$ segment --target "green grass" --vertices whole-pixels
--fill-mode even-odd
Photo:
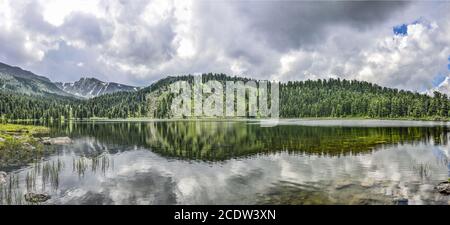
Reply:
[[[50,130],[47,127],[26,125],[8,124],[0,124],[0,138],[4,140],[0,140],[0,168],[5,167],[11,166],[15,166],[28,163],[42,156],[43,150],[42,144],[38,141],[34,139],[34,134],[46,133]]]
[[[43,133],[48,132],[48,127],[29,125],[9,124],[0,124],[0,132],[8,132],[25,133],[32,134],[39,133]]]

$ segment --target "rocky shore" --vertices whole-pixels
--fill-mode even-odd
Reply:
[[[56,137],[52,138],[48,137],[35,137],[49,132],[48,128],[39,126],[8,124],[0,124],[0,169],[11,166],[18,166],[27,164],[42,157],[48,149],[43,147],[45,145],[63,145],[72,143],[72,140],[68,137]]]

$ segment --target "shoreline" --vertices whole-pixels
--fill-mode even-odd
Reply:
[[[28,122],[60,123],[71,122],[93,122],[97,121],[102,122],[152,122],[175,121],[262,121],[266,120],[268,121],[272,120],[291,121],[295,120],[306,121],[325,121],[329,120],[340,121],[347,121],[351,120],[364,121],[372,121],[376,120],[381,121],[412,121],[421,122],[419,121],[428,122],[450,122],[450,118],[443,119],[429,118],[412,118],[408,117],[390,118],[380,118],[358,117],[300,117],[278,118],[230,118],[218,117],[210,118],[212,117],[189,118],[191,117],[183,118],[163,118],[141,117],[137,117],[133,118],[100,118],[78,119],[52,120],[52,121],[33,119],[19,119],[3,121],[0,121],[0,125],[1,124]]]

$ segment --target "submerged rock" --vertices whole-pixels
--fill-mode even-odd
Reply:
[[[50,199],[50,196],[46,194],[29,193],[28,193],[24,195],[26,201],[33,203],[39,203],[44,202]]]
[[[366,179],[361,182],[361,186],[365,188],[370,188],[374,186],[375,184],[375,180],[371,179]]]
[[[348,188],[354,185],[351,181],[338,181],[334,184],[334,188],[337,190],[339,190],[343,189]]]
[[[6,140],[5,139],[0,137],[0,142],[5,142]]]
[[[2,171],[0,171],[0,184],[2,184],[6,183],[7,173]]]
[[[436,186],[436,190],[440,193],[447,195],[450,195],[450,182],[448,181],[440,183]]]
[[[394,199],[394,204],[397,205],[408,205],[409,200],[406,198],[396,198],[398,199]]]

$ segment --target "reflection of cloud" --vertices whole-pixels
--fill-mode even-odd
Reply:
[[[301,187],[313,183],[316,190],[338,195],[340,190],[334,189],[335,184],[344,181],[370,188],[367,194],[376,193],[396,197],[408,197],[410,204],[422,204],[437,201],[448,201],[445,197],[435,193],[432,184],[447,178],[447,172],[446,165],[437,164],[434,152],[429,150],[430,146],[421,144],[413,145],[408,144],[390,147],[376,151],[371,154],[342,156],[338,157],[295,155],[283,153],[255,156],[247,158],[233,159],[218,163],[209,163],[168,159],[144,149],[127,151],[110,155],[115,165],[114,170],[109,170],[104,173],[94,172],[89,170],[80,178],[74,174],[70,167],[65,167],[60,174],[60,183],[59,190],[51,194],[59,196],[50,200],[54,203],[65,204],[182,204],[249,204],[256,203],[256,196],[268,192],[282,182],[297,184]],[[413,169],[414,165],[426,165],[431,177],[423,178]],[[66,164],[70,165],[74,155],[67,152],[58,157]]]
[[[188,178],[182,178],[178,183],[178,191],[182,193],[181,194],[185,196],[194,194],[195,187],[199,185],[196,180],[197,179],[190,177],[186,177]]]

